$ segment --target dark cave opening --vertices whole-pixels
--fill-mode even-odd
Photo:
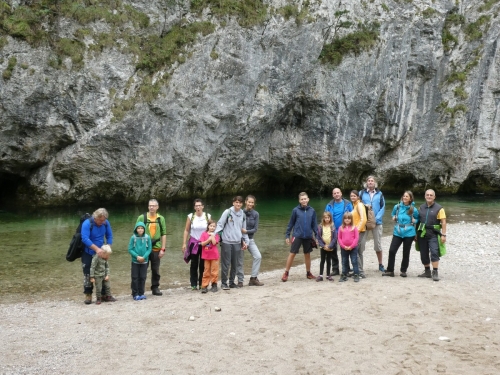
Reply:
[[[8,173],[0,173],[0,209],[11,207],[15,205],[18,198],[18,193],[20,186],[25,186],[26,180],[21,176]]]

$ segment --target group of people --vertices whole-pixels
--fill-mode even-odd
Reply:
[[[373,176],[369,176],[361,191],[351,190],[350,200],[344,199],[340,188],[334,188],[332,193],[333,199],[327,204],[319,226],[315,210],[309,204],[309,198],[306,192],[299,193],[299,205],[293,209],[285,234],[285,242],[290,248],[282,281],[286,283],[295,256],[302,246],[305,260],[306,277],[318,281],[328,280],[333,282],[333,276],[340,275],[339,282],[346,282],[351,275],[356,282],[365,277],[363,256],[368,233],[372,233],[376,255],[382,275],[394,277],[395,258],[399,249],[403,244],[403,256],[399,275],[406,278],[412,241],[416,241],[425,270],[420,276],[439,281],[438,272],[439,261],[446,241],[446,216],[443,208],[435,202],[435,193],[432,189],[425,192],[425,203],[416,209],[412,192],[406,191],[391,213],[395,223],[386,269],[383,264],[381,240],[382,236],[382,219],[385,209],[385,200]],[[212,292],[217,292],[219,279],[223,290],[243,287],[244,275],[243,269],[244,251],[248,250],[253,259],[249,286],[264,286],[258,278],[262,257],[254,238],[259,226],[259,213],[255,210],[256,198],[249,194],[244,201],[242,196],[234,196],[232,206],[224,211],[217,222],[212,219],[210,213],[205,213],[202,199],[194,199],[194,212],[187,215],[182,246],[185,262],[190,264],[190,288],[207,294],[209,286]],[[131,292],[133,299],[138,301],[145,299],[145,284],[149,265],[151,265],[151,295],[161,296],[160,283],[160,262],[165,253],[166,245],[166,229],[165,218],[158,213],[159,205],[157,199],[150,199],[148,206],[148,211],[138,216],[128,247],[131,258]],[[85,247],[82,256],[84,283],[85,304],[91,304],[94,283],[96,287],[96,303],[117,301],[110,292],[108,259],[110,255],[113,235],[106,208],[100,208],[82,224],[81,237]],[[320,251],[320,274],[316,277],[311,272],[311,251],[319,245]],[[367,230],[367,213],[373,209],[376,224]],[[338,254],[340,249],[342,264],[341,273]]]
[[[335,187],[332,192],[333,199],[328,203],[323,214],[321,224],[317,224],[315,210],[310,206],[307,193],[303,192],[299,194],[299,205],[294,208],[286,231],[286,244],[292,244],[282,279],[283,283],[288,280],[290,268],[296,255],[302,246],[305,259],[306,277],[320,282],[324,280],[325,263],[326,261],[326,279],[333,282],[333,276],[340,274],[339,282],[346,282],[351,275],[356,283],[367,276],[364,271],[364,252],[368,234],[372,232],[374,247],[382,276],[394,277],[395,258],[399,249],[403,244],[403,254],[400,270],[400,277],[407,277],[412,242],[416,241],[416,248],[420,253],[421,261],[424,266],[424,272],[417,277],[431,278],[435,281],[439,281],[438,271],[440,256],[445,254],[446,232],[446,217],[443,207],[435,202],[436,194],[431,188],[425,192],[425,203],[416,209],[412,191],[405,191],[400,202],[394,206],[391,217],[395,223],[389,252],[387,268],[383,265],[381,238],[383,229],[382,220],[385,209],[385,199],[377,184],[375,176],[368,176],[362,190],[350,192],[350,201],[343,199],[341,190]],[[320,250],[320,274],[316,277],[311,272],[310,252],[319,244]],[[375,223],[373,227],[367,228],[367,214],[369,210],[373,211]],[[339,272],[338,248],[340,249],[342,264],[342,273]],[[292,230],[294,236],[290,241]]]

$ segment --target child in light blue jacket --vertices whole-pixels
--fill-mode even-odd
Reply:
[[[142,222],[137,222],[134,229],[134,232],[130,239],[129,243],[128,250],[132,257],[131,270],[131,286],[133,299],[137,301],[146,299],[145,292],[145,283],[147,275],[149,256],[152,250],[152,244],[150,236],[145,233],[145,224]]]

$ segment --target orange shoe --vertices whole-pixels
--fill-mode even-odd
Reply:
[[[288,280],[289,272],[287,271],[285,271],[283,275],[281,280],[284,282],[286,282]]]

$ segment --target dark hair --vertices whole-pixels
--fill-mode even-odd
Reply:
[[[356,190],[351,190],[350,194],[355,194],[359,199],[360,197],[359,192]]]
[[[207,230],[206,228],[207,232],[208,232],[210,224],[215,223],[213,224],[217,224],[215,220],[209,219],[207,222]]]
[[[196,198],[198,199],[195,199],[193,204],[195,205],[197,203],[201,203],[203,206],[203,202],[202,199]]]
[[[243,203],[244,201],[242,196],[235,196],[232,201],[233,203],[237,201]]]

